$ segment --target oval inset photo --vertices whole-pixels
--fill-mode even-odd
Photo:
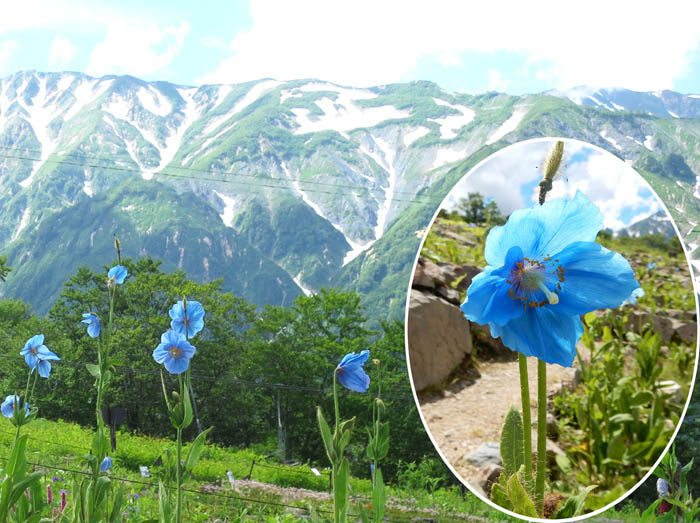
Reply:
[[[491,155],[464,176],[446,197],[426,233],[417,257],[407,306],[406,337],[412,383],[425,427],[444,460],[465,485],[482,499],[508,513],[532,520],[583,518],[600,512],[627,496],[649,476],[672,441],[684,413],[695,374],[697,346],[696,300],[688,262],[675,226],[662,203],[644,179],[622,160],[596,147],[573,140],[543,139],[517,143]]]

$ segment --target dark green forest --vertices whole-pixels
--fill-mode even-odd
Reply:
[[[278,453],[281,459],[326,465],[326,456],[318,432],[316,405],[331,413],[333,370],[345,353],[369,349],[372,357],[365,367],[372,380],[369,392],[363,394],[342,390],[341,413],[344,418],[357,416],[356,432],[349,453],[355,466],[354,475],[368,476],[362,461],[366,446],[366,430],[371,424],[371,405],[379,390],[387,408],[385,416],[391,427],[391,451],[384,466],[389,477],[395,476],[400,463],[430,459],[446,480],[445,472],[420,421],[407,376],[404,348],[404,327],[401,321],[384,322],[378,331],[368,331],[358,293],[326,289],[313,296],[299,296],[290,307],[268,306],[261,309],[229,293],[221,292],[221,280],[200,284],[191,281],[183,271],[163,272],[158,261],[147,258],[122,261],[130,275],[118,289],[114,309],[112,350],[117,362],[104,404],[126,408],[126,420],[121,429],[140,434],[168,437],[173,431],[163,402],[160,367],[151,356],[163,332],[169,328],[168,309],[184,296],[202,303],[206,312],[204,331],[196,338],[196,352],[191,364],[197,412],[202,428],[213,426],[209,439],[216,443],[237,448],[254,448],[264,454]],[[76,422],[88,426],[94,424],[94,383],[84,364],[96,362],[97,341],[86,334],[81,314],[91,311],[107,321],[109,308],[106,271],[97,273],[83,266],[66,282],[60,296],[46,317],[38,317],[25,302],[0,299],[0,356],[6,359],[0,378],[4,394],[15,393],[26,378],[26,367],[10,360],[17,359],[26,340],[37,333],[45,334],[45,344],[63,360],[55,363],[50,380],[39,382],[36,398],[42,417]],[[194,422],[184,436],[191,441],[198,432]],[[173,377],[165,372],[165,386],[174,386]]]

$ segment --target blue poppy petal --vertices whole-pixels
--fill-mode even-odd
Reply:
[[[184,317],[184,309],[182,301],[179,301],[171,307],[169,311],[169,315],[172,320],[182,321]]]
[[[363,393],[367,391],[371,380],[362,367],[360,367],[351,370],[347,368],[338,368],[337,373],[338,381],[347,389]]]
[[[555,256],[564,270],[558,304],[552,308],[560,313],[570,315],[579,315],[601,308],[614,308],[620,306],[639,287],[629,263],[619,254],[609,250],[594,242],[577,242],[568,246]]]
[[[184,354],[178,358],[172,358],[168,357],[165,362],[165,367],[168,372],[172,374],[179,374],[183,373],[188,369],[189,365],[189,359]]]
[[[168,348],[169,344],[165,343],[160,343],[154,350],[152,354],[153,358],[157,363],[162,364],[168,356]]]
[[[531,258],[548,256],[560,251],[570,243],[580,241],[594,242],[603,222],[603,216],[599,209],[578,190],[573,199],[555,199],[537,207],[517,210],[512,213],[505,225],[492,228],[488,235],[485,245],[485,257],[489,265],[499,267],[503,265],[509,249],[515,245],[520,246],[525,256]]]
[[[38,365],[38,370],[39,376],[43,377],[44,378],[49,378],[50,373],[51,369],[51,365],[49,361],[41,360],[39,360]]]
[[[491,322],[503,325],[512,319],[521,315],[524,311],[522,303],[511,298],[508,294],[512,287],[507,281],[512,269],[516,262],[522,261],[522,251],[518,246],[514,246],[507,253],[504,266],[496,270],[488,269],[474,277],[467,291],[467,297],[461,308],[466,318],[480,324],[485,324]]]
[[[556,313],[554,307],[550,306],[531,308],[524,314],[503,326],[490,324],[491,335],[495,338],[500,336],[503,344],[512,350],[520,352],[526,356],[534,356],[550,364],[558,364],[565,367],[572,366],[576,351],[576,344],[583,333],[583,326],[578,315],[570,316]]]
[[[352,352],[347,354],[342,358],[340,363],[338,364],[338,368],[343,368],[352,369],[360,367],[368,360],[370,354],[370,350],[364,350],[359,353]]]
[[[8,395],[0,407],[0,412],[1,410],[2,415],[8,418],[12,418],[14,411],[14,404],[19,398],[15,395]]]

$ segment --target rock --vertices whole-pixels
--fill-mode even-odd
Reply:
[[[668,380],[656,382],[656,385],[661,393],[670,397],[674,401],[681,404],[685,403],[685,399],[683,395],[681,386],[674,381]]]
[[[675,337],[687,343],[695,343],[697,332],[697,322],[685,322],[679,319],[672,317],[656,315],[643,311],[631,311],[628,315],[627,329],[639,333],[643,331],[646,324],[651,322],[653,326],[653,330],[659,334],[663,342],[671,341]]]
[[[490,464],[502,465],[500,454],[500,446],[498,442],[486,442],[469,454],[462,458],[469,464],[478,467],[484,467]]]
[[[438,265],[426,258],[419,257],[413,279],[412,287],[417,287],[434,288],[440,284],[442,276],[442,273]]]
[[[685,323],[678,320],[674,320],[676,323],[675,330],[675,334],[683,341],[691,344],[695,344],[697,337],[697,322],[691,322]]]
[[[493,483],[497,482],[503,469],[501,465],[494,463],[490,463],[480,469],[477,481],[480,488],[490,497],[491,489]]]
[[[441,234],[446,237],[456,241],[460,247],[472,247],[476,245],[476,241],[468,238],[453,231],[449,230],[446,230]]]
[[[546,420],[546,430],[547,436],[556,439],[559,434],[559,426],[556,419],[553,414],[547,411]]]
[[[448,287],[440,287],[435,290],[439,296],[445,299],[449,302],[457,306],[461,305],[460,300],[460,293],[455,289]]]
[[[416,390],[420,391],[428,386],[440,383],[472,352],[472,346],[469,323],[459,308],[438,297],[412,288],[410,299],[407,329],[408,333],[407,339],[411,373]]]
[[[463,266],[465,277],[459,282],[455,288],[459,291],[462,292],[466,291],[469,287],[471,285],[472,279],[482,271],[480,268],[472,266],[466,265]]]
[[[477,335],[479,344],[479,358],[502,357],[517,359],[517,352],[513,351],[504,345],[503,344],[501,338],[493,338],[491,335],[489,324],[481,325],[471,322],[469,322],[471,332],[475,333]],[[484,352],[480,351],[485,348]]]

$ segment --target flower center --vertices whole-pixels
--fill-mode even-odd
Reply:
[[[183,350],[180,348],[176,346],[173,345],[168,348],[168,353],[171,358],[176,359],[180,358],[183,354]]]
[[[37,356],[38,354],[38,347],[30,347],[29,349],[29,353],[32,355]]]
[[[507,291],[511,300],[523,302],[523,309],[539,307],[549,304],[556,305],[559,301],[559,292],[561,288],[561,284],[564,280],[564,269],[556,262],[560,260],[553,260],[548,256],[541,261],[530,259],[526,257],[516,263],[511,271],[510,278],[507,282],[512,287]],[[557,280],[556,287],[553,291],[547,286],[547,282],[554,283],[555,276]],[[540,301],[535,294],[541,291],[546,299]]]

